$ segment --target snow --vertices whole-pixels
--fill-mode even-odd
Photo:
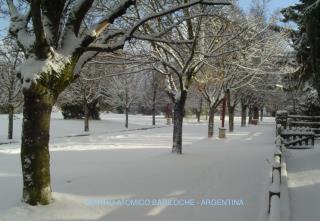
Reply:
[[[280,190],[281,194],[280,203],[280,207],[281,221],[290,221],[290,202],[289,198],[288,181],[287,167],[286,160],[286,152],[284,152],[283,155],[281,165],[282,166],[281,171],[281,185]]]
[[[279,211],[280,205],[280,200],[278,196],[272,196],[271,201],[271,208],[270,212],[269,221],[280,221],[280,209]]]
[[[316,143],[314,149],[294,150],[287,150],[287,158],[288,180],[289,193],[291,210],[291,220],[294,221],[308,220],[309,221],[318,221],[320,216],[319,206],[320,204],[320,160],[320,153],[319,144]]]
[[[29,50],[31,46],[35,43],[35,39],[34,35],[32,35],[25,30],[26,21],[27,17],[25,16],[20,15],[16,14],[15,16],[11,17],[10,27],[9,28],[11,32],[16,33],[17,33],[17,40],[23,45],[25,49]]]
[[[79,74],[80,74],[81,69],[86,62],[97,54],[95,53],[97,52],[91,51],[87,52],[85,52],[85,53],[81,55],[74,69],[74,74],[78,75]],[[72,46],[69,48],[68,49],[68,45],[65,47],[67,48],[65,48],[63,53],[69,53],[70,50],[74,50],[74,49],[78,43],[76,43],[76,44]]]
[[[288,112],[285,110],[278,110],[276,113],[276,115],[287,115]]]
[[[71,27],[68,29],[67,29],[62,42],[62,49],[58,51],[65,56],[69,56],[72,55],[72,54],[76,48],[77,48],[81,45],[81,41],[75,34]]]
[[[129,117],[132,121],[131,126],[128,130],[124,130],[124,115],[112,114],[102,114],[103,121],[91,121],[91,134],[81,133],[83,121],[63,120],[58,112],[52,115],[51,142],[51,171],[54,202],[48,206],[31,207],[20,202],[22,185],[20,162],[20,157],[18,153],[2,151],[0,155],[0,195],[3,200],[0,203],[0,220],[22,220],[26,221],[47,220],[162,220],[212,220],[212,216],[219,220],[236,220],[240,221],[257,220],[267,220],[267,199],[266,195],[269,185],[270,161],[273,157],[274,141],[274,123],[269,123],[243,128],[239,128],[240,118],[236,118],[235,133],[227,133],[227,139],[206,139],[207,131],[207,123],[197,124],[195,119],[185,119],[184,132],[184,146],[182,155],[175,155],[171,153],[172,135],[172,126],[165,126],[166,121],[164,117],[157,115],[157,123],[162,127],[156,128],[150,127],[151,117],[138,115]],[[88,205],[91,201],[100,202],[120,199],[165,199],[194,200],[198,202],[211,202],[206,205],[182,206],[159,205],[145,206],[97,205]],[[7,145],[0,145],[0,149],[5,150],[18,148],[19,143]],[[241,203],[238,205],[224,205],[227,200]],[[6,119],[0,116],[1,127]],[[5,133],[2,126],[0,137],[4,137]],[[215,137],[220,126],[216,124]],[[87,136],[71,136],[80,133]],[[140,128],[150,128],[145,130],[135,130]],[[59,147],[64,149],[69,151],[59,151]],[[84,147],[82,151],[78,151],[80,147]],[[21,122],[21,118],[15,121]]]
[[[63,55],[55,52],[53,48],[51,48],[52,50],[51,49],[52,56],[44,60],[39,60],[38,58],[32,57],[29,58],[22,64],[17,68],[17,72],[20,73],[23,79],[23,87],[28,88],[30,87],[31,83],[31,82],[35,81],[40,78],[41,78],[41,74],[45,73],[48,74],[57,74],[61,72],[65,67],[66,65],[70,63],[69,57]]]

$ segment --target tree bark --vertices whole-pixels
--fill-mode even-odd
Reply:
[[[246,126],[247,114],[247,106],[243,104],[241,104],[241,127],[245,127]]]
[[[182,154],[182,140],[183,124],[183,120],[184,110],[186,98],[186,92],[184,93],[182,93],[180,100],[175,102],[174,105],[173,132],[173,144],[172,151],[173,153]]]
[[[209,108],[209,111],[208,116],[209,114],[208,118],[209,116],[208,127],[208,138],[209,138],[213,137],[214,131],[214,116],[215,112],[214,108],[210,107],[212,108]]]
[[[234,112],[235,108],[234,106],[230,106],[228,107],[229,119],[229,131],[232,132],[234,131]]]
[[[154,89],[153,93],[152,106],[152,125],[156,125],[156,118],[155,120],[156,116],[156,94],[157,92],[155,88]]]
[[[129,109],[127,106],[125,109],[125,119],[126,117],[125,122],[125,128],[128,128],[128,122],[129,118],[128,120],[129,116],[128,117],[129,113]]]
[[[255,106],[254,108],[253,106],[253,119],[257,120],[258,122],[259,118],[259,108]]]
[[[8,119],[8,139],[10,139],[8,140],[13,139],[13,125],[14,111],[14,107],[10,106],[9,108]]]
[[[260,121],[262,122],[263,121],[264,113],[263,106],[260,110]]]
[[[203,100],[201,96],[199,103],[199,105],[196,111],[197,122],[200,123],[202,110],[203,102]]]
[[[23,180],[23,201],[31,205],[35,205],[40,204],[44,205],[49,204],[52,200],[50,178],[50,166],[49,143],[50,121],[51,112],[54,101],[49,95],[46,96],[36,95],[29,93],[24,93],[23,125],[22,131],[21,156]]]
[[[200,123],[200,116],[199,111],[196,111],[196,116],[198,124]]]
[[[89,110],[88,105],[86,102],[84,105],[84,116],[85,114],[84,119],[84,131],[87,132],[89,131]]]
[[[251,107],[249,107],[249,113],[248,120],[248,124],[252,124],[253,116],[253,108]]]

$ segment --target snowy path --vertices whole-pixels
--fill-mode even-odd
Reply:
[[[291,212],[291,221],[299,221],[303,220],[312,221],[319,221],[320,213],[319,209],[320,201],[320,146],[318,143],[314,149],[302,150],[289,150],[287,159],[288,179],[289,192]]]
[[[46,207],[29,207],[18,203],[21,192],[21,178],[19,158],[19,154],[0,154],[0,193],[1,199],[7,199],[0,203],[0,220],[19,220],[23,221],[40,220],[110,220],[115,221],[132,220],[136,221],[151,220],[167,220],[186,221],[190,220],[245,221],[257,221],[264,220],[266,205],[265,198],[270,168],[267,159],[271,158],[273,148],[274,128],[273,124],[266,124],[244,128],[236,127],[236,132],[229,134],[226,140],[212,139],[214,140],[203,139],[206,134],[206,124],[200,125],[185,125],[184,130],[184,154],[180,156],[170,154],[171,132],[171,127],[160,128],[144,131],[133,131],[119,134],[110,140],[97,135],[90,137],[91,142],[84,143],[88,138],[83,137],[73,138],[67,142],[56,145],[64,145],[67,149],[74,144],[75,150],[79,150],[79,145],[87,146],[87,151],[54,151],[51,158],[52,166],[52,184],[55,194],[56,202]],[[242,199],[245,206],[187,206],[183,207],[163,206],[89,206],[84,203],[91,199],[163,199],[165,198],[192,199],[201,201],[201,199]],[[110,144],[116,145],[102,150],[94,149],[99,143],[103,146]]]

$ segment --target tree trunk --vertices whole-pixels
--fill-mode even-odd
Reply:
[[[253,109],[253,119],[257,120],[258,122],[259,118],[259,108],[255,106]]]
[[[210,108],[209,111],[208,116],[209,114],[208,129],[208,138],[209,138],[213,137],[214,131],[214,116],[215,112],[214,108]]]
[[[153,93],[152,108],[152,125],[156,125],[156,91],[155,89]]]
[[[14,107],[10,106],[9,108],[8,121],[8,139],[13,139],[13,125],[14,111]]]
[[[228,107],[229,119],[229,131],[232,132],[234,131],[234,112],[235,108],[234,106],[230,106]]]
[[[87,132],[89,131],[89,111],[88,104],[85,103],[84,106],[84,116],[85,114],[84,119],[84,131]]]
[[[251,107],[249,107],[249,114],[248,118],[249,116],[248,123],[248,124],[252,124],[253,116],[253,108]]]
[[[221,128],[224,128],[225,126],[225,121],[226,109],[227,97],[225,94],[222,105],[221,118]]]
[[[245,127],[246,126],[247,114],[247,106],[242,104],[241,107],[241,127]]]
[[[155,126],[156,124],[156,115],[155,110],[156,109],[152,110],[152,125]]]
[[[262,122],[263,121],[264,113],[263,106],[260,110],[260,121]]]
[[[173,144],[172,151],[173,153],[182,154],[182,139],[183,121],[184,109],[186,97],[186,94],[183,95],[182,94],[180,100],[174,103],[174,110],[173,127]]]
[[[201,113],[198,111],[196,111],[196,112],[197,123],[201,123],[200,122]]]
[[[202,110],[203,102],[203,100],[201,96],[200,98],[199,105],[197,110],[196,111],[197,122],[200,123]]]
[[[205,120],[208,120],[208,118],[210,106],[209,102],[207,102],[207,106],[205,107],[207,107],[205,113]]]
[[[23,182],[23,201],[31,205],[43,204],[41,205],[49,204],[52,200],[50,178],[50,166],[49,143],[50,121],[51,112],[54,102],[51,97],[24,93],[23,125],[22,132],[21,155]]]
[[[128,117],[129,112],[129,108],[126,107],[125,110],[125,119],[126,117],[125,122],[125,128],[128,128],[128,121],[129,115]]]

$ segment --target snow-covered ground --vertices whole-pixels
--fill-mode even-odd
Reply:
[[[158,128],[149,127],[152,118],[143,116],[130,116],[131,126],[128,131],[123,129],[123,115],[109,114],[103,116],[103,121],[91,121],[91,132],[85,136],[74,136],[83,134],[83,121],[62,120],[60,116],[53,115],[51,134],[51,165],[52,187],[54,192],[55,202],[48,206],[30,207],[19,202],[22,184],[19,156],[19,125],[21,118],[17,119],[15,123],[16,127],[15,139],[18,143],[0,145],[0,220],[30,221],[37,220],[122,220],[182,220],[257,221],[266,219],[266,195],[269,182],[270,167],[269,163],[274,149],[274,119],[268,119],[261,125],[242,128],[237,124],[234,133],[227,134],[227,139],[206,139],[207,129],[206,123],[196,124],[194,119],[187,119],[184,128],[184,154],[180,156],[171,154],[172,126],[166,126],[164,117],[158,116]],[[186,200],[195,204],[182,206],[171,206],[167,204],[140,206],[105,205],[112,199],[137,199],[148,200],[175,199]],[[6,117],[0,115],[0,137],[5,140]],[[218,199],[232,199],[237,201],[239,205],[216,205]],[[210,198],[212,201],[202,201]],[[211,202],[205,205],[201,202]]]
[[[288,150],[287,158],[288,180],[289,192],[291,211],[291,221],[299,221],[303,220],[310,221],[320,221],[320,213],[319,209],[320,201],[320,146],[317,142],[314,149],[292,150]]]

